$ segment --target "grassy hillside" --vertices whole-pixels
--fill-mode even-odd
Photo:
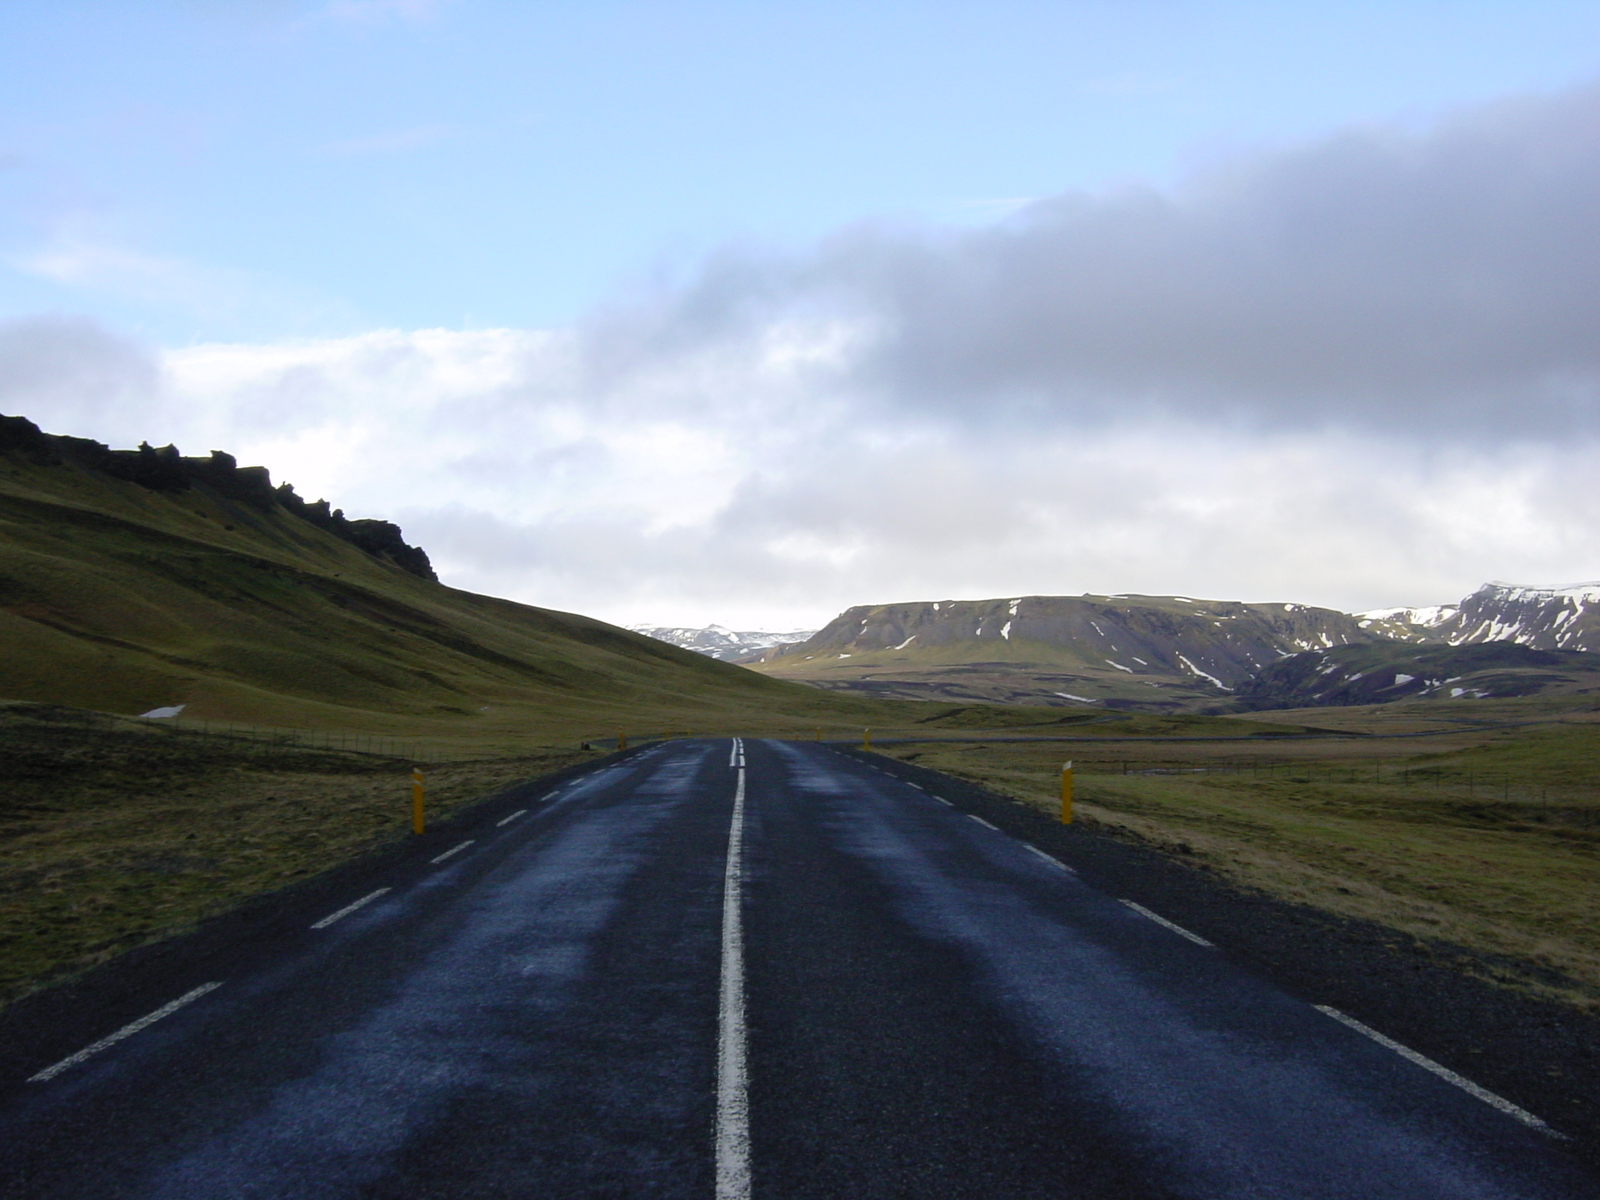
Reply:
[[[0,697],[126,714],[183,703],[184,718],[302,728],[355,728],[453,742],[464,737],[487,744],[541,734],[566,740],[623,726],[662,728],[763,718],[857,726],[882,716],[882,708],[845,703],[585,618],[458,591],[417,576],[333,536],[282,507],[246,504],[201,484],[170,494],[69,463],[43,465],[13,453],[0,456]]]
[[[428,578],[427,558],[381,522],[347,522],[323,505],[285,504],[263,470],[155,454],[122,454],[81,442],[64,454],[28,424],[0,418],[0,745],[11,770],[0,804],[0,1002],[268,891],[409,835],[409,771],[416,760],[427,766],[430,809],[436,816],[514,782],[549,772],[609,748],[620,731],[635,739],[671,732],[860,736],[862,728],[1007,727],[1078,719],[1057,710],[937,706],[829,696],[584,618],[455,590]],[[181,720],[136,720],[135,713],[183,704]]]

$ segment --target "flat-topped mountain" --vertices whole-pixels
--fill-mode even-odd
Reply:
[[[753,668],[763,672],[824,687],[917,698],[1107,704],[1113,707],[1176,708],[1221,701],[1265,665],[1301,651],[1376,640],[1356,617],[1333,610],[1290,603],[1260,604],[1181,597],[1084,595],[1076,597],[1031,596],[992,600],[919,602],[855,607],[843,613],[804,643]]]

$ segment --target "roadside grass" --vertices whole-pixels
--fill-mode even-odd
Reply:
[[[1153,743],[1118,749],[1032,744],[887,746],[883,752],[967,778],[1054,814],[1059,806],[1059,769],[1067,756],[1080,757],[1074,768],[1077,818],[1144,840],[1241,885],[1347,916],[1375,921],[1424,941],[1454,943],[1484,956],[1466,967],[1509,985],[1554,995],[1581,1007],[1600,1007],[1600,742],[1592,726],[1560,726],[1446,738],[1449,744],[1425,751],[1418,742],[1216,747]]]
[[[314,751],[182,731],[43,706],[0,706],[0,743],[9,782],[0,797],[0,1003],[86,970],[131,947],[187,930],[203,919],[409,835],[411,760],[358,752]],[[469,801],[593,756],[568,748],[530,747],[515,756],[451,758],[428,765],[427,796],[430,814],[441,817]]]
[[[211,721],[147,721],[52,705],[0,701],[0,753],[8,780],[0,795],[0,1005],[101,964],[127,949],[185,931],[210,916],[410,836],[410,771],[416,762],[425,766],[428,812],[435,818],[509,786],[594,758],[614,748],[618,732],[634,743],[683,735],[859,738],[864,717],[893,734],[964,726],[1054,730],[1071,717],[1060,710],[837,700],[796,688],[802,704],[762,707],[712,696],[685,697],[683,709],[575,704],[559,715],[537,704],[507,704],[430,719],[330,708],[295,713],[323,721],[300,729]]]

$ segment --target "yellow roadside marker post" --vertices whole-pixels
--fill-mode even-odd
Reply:
[[[424,778],[422,768],[414,767],[411,774],[412,786],[412,815],[413,833],[419,835],[424,832]]]
[[[865,751],[870,751],[870,727],[863,729],[863,740],[862,749]]]
[[[626,750],[627,746],[625,732],[619,731],[617,739],[618,743],[617,747],[618,751]]]
[[[1062,768],[1061,777],[1061,796],[1060,819],[1062,823],[1071,823],[1072,819],[1073,789],[1073,765],[1072,761],[1067,761]]]

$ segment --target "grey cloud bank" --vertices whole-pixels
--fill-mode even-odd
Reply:
[[[1344,423],[1438,437],[1593,434],[1600,386],[1600,87],[1551,97],[1508,101],[1453,117],[1424,132],[1377,128],[1351,130],[1304,147],[1264,153],[1204,172],[1169,194],[1142,188],[1045,200],[992,228],[950,234],[866,226],[841,233],[807,259],[731,259],[712,264],[695,286],[639,319],[631,352],[677,353],[722,338],[743,339],[774,320],[829,311],[860,322],[868,335],[847,379],[861,394],[933,416],[1050,422],[1166,414],[1294,427]],[[595,338],[595,352],[618,361],[614,326]]]
[[[90,320],[81,317],[42,316],[0,324],[0,413],[45,413],[62,428],[53,431],[77,433],[103,420],[110,420],[118,410],[150,402],[160,391],[160,369],[153,356],[134,344],[109,333]]]

